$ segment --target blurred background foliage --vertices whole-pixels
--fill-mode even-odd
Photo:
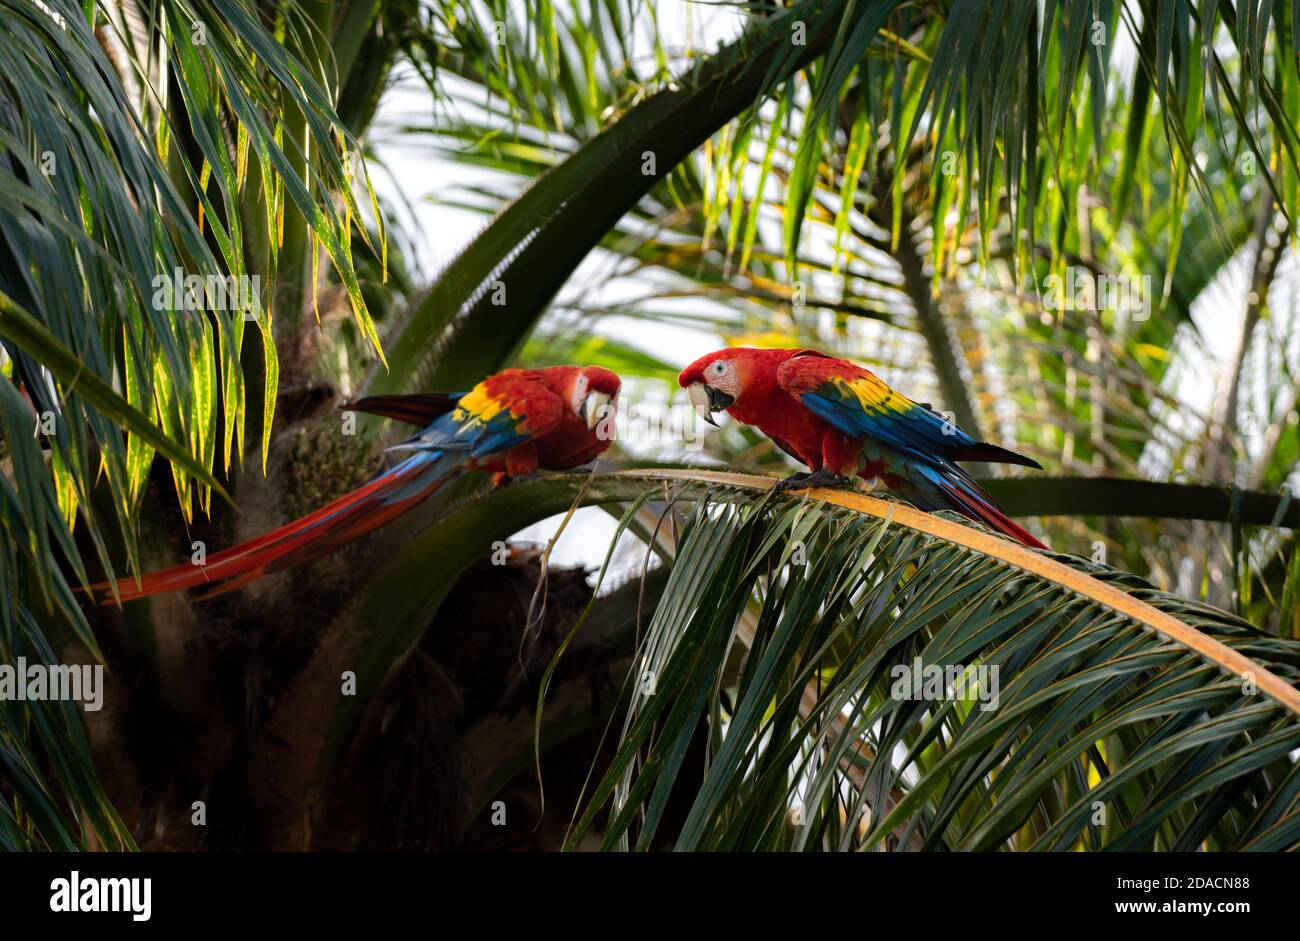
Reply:
[[[275,579],[264,593],[199,607],[178,598],[89,613],[74,593],[80,582],[188,557],[191,541],[246,538],[348,489],[374,470],[382,423],[343,438],[332,406],[361,392],[462,388],[503,365],[581,361],[607,365],[627,377],[625,403],[674,404],[676,370],[717,343],[810,346],[857,360],[979,435],[1038,458],[1051,479],[995,481],[997,495],[1054,547],[1145,577],[1159,589],[1231,610],[1270,634],[1300,639],[1300,565],[1291,488],[1300,440],[1300,276],[1293,225],[1300,202],[1300,90],[1293,4],[1172,0],[1005,2],[837,0],[719,5],[661,1],[316,0],[0,0],[0,340],[3,344],[0,659],[104,658],[130,710],[81,724],[71,708],[1,705],[2,846],[303,845],[295,810],[259,815],[257,802],[344,793],[361,785],[341,763],[371,705],[417,687],[433,704],[397,726],[413,743],[439,714],[488,723],[487,711],[455,713],[469,680],[438,665],[430,623],[460,570],[443,572],[430,602],[387,614],[364,702],[339,706],[309,682],[337,676],[377,614],[358,586],[395,584],[384,553],[439,514],[439,506],[357,551]],[[729,424],[693,452],[674,440],[619,441],[610,461],[711,464],[783,475],[788,459],[752,431]],[[250,304],[189,317],[153,304],[154,278],[180,268],[187,274],[259,278]],[[1059,301],[1079,271],[1137,288],[1137,310]],[[236,792],[251,809],[198,839],[183,827],[190,800]],[[162,760],[181,741],[205,743],[205,762]],[[351,820],[329,832],[344,846],[375,823]],[[523,511],[501,517],[502,538],[538,519]],[[527,675],[493,694],[517,705]],[[275,736],[315,743],[283,756]],[[462,499],[483,483],[467,479],[443,503]],[[467,212],[483,216],[461,239]],[[134,735],[155,745],[121,750]],[[446,820],[417,821],[438,835]]]
[[[1205,482],[1283,494],[1293,468],[1297,434],[1294,327],[1297,267],[1290,223],[1297,198],[1296,125],[1300,101],[1289,23],[1247,4],[1201,5],[1081,4],[1005,6],[866,5],[884,24],[836,35],[826,59],[723,127],[635,204],[600,245],[600,272],[554,304],[524,354],[535,362],[565,361],[575,351],[573,335],[612,335],[655,359],[638,363],[620,344],[609,365],[670,387],[681,362],[635,322],[680,324],[717,334],[728,343],[809,346],[862,361],[913,396],[951,410],[962,425],[1030,453],[1056,474]],[[463,52],[431,127],[403,126],[427,134],[445,159],[493,171],[442,202],[493,214],[529,181],[575,152],[609,119],[673,73],[658,32],[653,55],[607,63],[593,34],[602,17],[556,15],[553,67],[525,31],[505,31],[509,49],[498,51],[464,19],[451,34]],[[1294,612],[1281,609],[1295,548],[1286,532],[1215,522],[1114,518],[1100,505],[1096,513],[1041,520],[1051,544],[1143,574],[1162,587],[1246,610],[1272,630],[1294,631]],[[1050,288],[1085,274],[1128,278],[1147,303],[1135,312],[1054,303]],[[707,454],[733,467],[786,463],[779,451],[743,430],[709,436]],[[508,86],[498,59],[519,63]],[[539,105],[528,90],[544,86],[552,95]]]

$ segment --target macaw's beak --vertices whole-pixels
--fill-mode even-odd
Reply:
[[[705,384],[698,382],[690,385],[687,390],[692,405],[697,413],[702,419],[716,427],[717,423],[712,419],[712,413],[724,410],[734,403],[735,397]]]
[[[580,407],[580,416],[585,422],[589,429],[593,429],[606,415],[606,408],[610,403],[612,399],[610,395],[598,392],[591,392],[584,399]]]

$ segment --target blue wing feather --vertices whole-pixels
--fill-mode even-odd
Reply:
[[[533,438],[535,428],[539,423],[536,416],[512,409],[508,399],[499,399],[488,392],[483,383],[470,392],[461,396],[455,408],[435,419],[419,433],[389,449],[398,450],[468,452],[468,456],[475,459],[507,451]],[[552,395],[545,387],[529,389],[535,405],[539,403],[541,394]]]
[[[804,393],[799,400],[812,412],[845,435],[855,438],[871,437],[889,445],[910,456],[924,460],[945,460],[945,454],[951,449],[977,444],[974,438],[942,416],[915,402],[905,411],[895,411],[882,408],[867,408],[850,390],[838,388],[837,384],[827,383],[818,392]]]

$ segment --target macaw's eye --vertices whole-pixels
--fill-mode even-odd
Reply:
[[[727,367],[726,362],[718,361],[711,366],[712,370],[715,374],[720,376],[726,373]]]

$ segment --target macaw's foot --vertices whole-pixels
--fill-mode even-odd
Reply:
[[[848,488],[854,486],[851,478],[836,474],[826,468],[822,468],[809,476],[804,482],[804,486],[808,488],[821,487],[835,489]]]
[[[807,489],[818,487],[837,488],[844,488],[852,485],[852,481],[848,478],[836,474],[824,468],[810,474],[805,472],[798,472],[778,482],[774,489],[778,492]]]
[[[777,482],[773,488],[775,492],[787,492],[793,490],[802,489],[807,486],[806,481],[810,478],[810,474],[806,472],[797,472]]]

